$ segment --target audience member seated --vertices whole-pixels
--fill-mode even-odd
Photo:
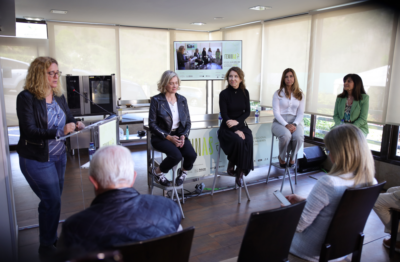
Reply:
[[[391,217],[390,208],[400,209],[400,186],[394,187],[388,189],[386,193],[380,194],[377,200],[373,209],[377,214],[385,226],[385,232],[391,234]],[[395,248],[395,252],[400,252],[400,225],[399,230],[397,234],[397,242]],[[391,239],[383,239],[383,245],[388,248],[390,248]]]
[[[134,164],[129,150],[121,146],[108,146],[100,149],[95,153],[90,163],[89,178],[94,187],[96,197],[88,208],[68,218],[62,226],[62,232],[59,241],[59,247],[89,251],[105,250],[124,243],[142,241],[176,232],[180,226],[182,215],[178,206],[172,200],[159,196],[140,194],[132,187],[138,174],[134,171]]]
[[[330,151],[329,156],[333,164],[333,166],[329,174],[320,177],[307,198],[307,202],[296,230],[291,246],[290,253],[301,258],[311,261],[319,261],[319,256],[324,239],[334,214],[341,199],[344,193],[347,188],[362,187],[370,186],[377,183],[374,177],[375,172],[374,165],[374,161],[366,139],[362,131],[354,125],[341,125],[331,130],[325,137],[324,140],[326,146]],[[285,197],[292,203],[296,203],[305,199],[297,195],[290,195]]]

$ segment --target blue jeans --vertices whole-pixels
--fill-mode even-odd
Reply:
[[[58,156],[50,156],[50,160],[47,162],[41,162],[34,160],[24,158],[20,156],[19,158],[20,164],[20,168],[27,181],[34,192],[40,199],[39,208],[38,206],[39,219],[40,245],[52,245],[57,239],[57,229],[60,216],[61,204],[61,196],[63,188],[65,170],[67,161],[66,152]]]

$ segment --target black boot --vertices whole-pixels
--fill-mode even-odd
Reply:
[[[236,172],[235,176],[236,174],[236,178],[235,181],[238,186],[241,187],[242,185],[243,172],[241,168],[237,168]]]
[[[235,166],[233,162],[229,161],[228,165],[227,170],[228,175],[233,176],[235,176],[234,166]]]

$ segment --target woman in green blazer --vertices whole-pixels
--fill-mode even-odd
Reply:
[[[367,120],[368,116],[369,104],[369,97],[366,93],[364,89],[363,84],[361,77],[356,74],[348,74],[343,78],[344,84],[344,88],[342,93],[338,95],[335,104],[334,113],[333,117],[335,124],[331,129],[343,123],[350,123],[360,128],[364,135],[367,135],[369,132]]]

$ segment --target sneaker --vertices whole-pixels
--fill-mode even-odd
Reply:
[[[182,185],[187,175],[187,173],[180,168],[179,168],[177,172],[177,176],[178,175],[175,181],[176,185],[177,186],[178,186]]]
[[[155,170],[152,171],[152,172],[155,177],[157,183],[161,184],[159,185],[168,186],[166,187],[170,186],[170,180],[169,182],[163,173],[157,174],[156,175]]]
[[[391,239],[389,238],[390,239],[385,239],[383,240],[383,244],[386,248],[390,249]],[[400,241],[397,241],[395,247],[395,251],[400,253]]]

